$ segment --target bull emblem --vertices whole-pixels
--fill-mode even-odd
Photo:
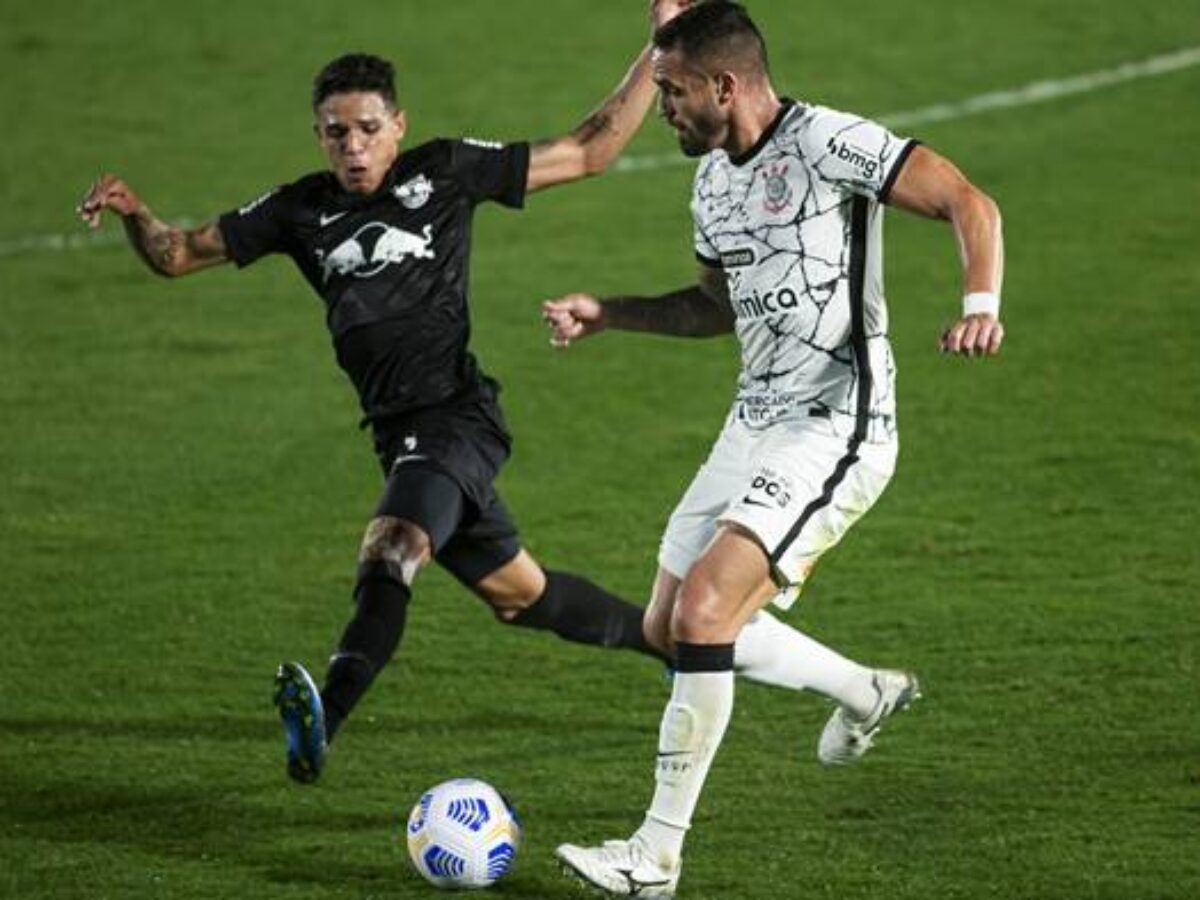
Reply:
[[[362,227],[352,236],[327,253],[321,250],[316,250],[316,258],[321,267],[325,284],[335,275],[369,278],[390,264],[398,264],[411,257],[415,259],[432,259],[436,257],[432,245],[432,225],[425,225],[420,235],[375,221]]]
[[[425,225],[421,237],[397,228],[389,227],[376,243],[371,258],[372,262],[399,263],[409,256],[419,259],[434,259],[434,253],[430,246],[432,240],[431,225]]]

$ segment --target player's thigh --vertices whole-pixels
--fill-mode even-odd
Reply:
[[[751,616],[769,601],[776,591],[767,554],[757,537],[736,524],[722,525],[711,544],[694,564],[678,590],[671,622],[673,640],[694,643],[732,643]]]
[[[399,577],[407,584],[411,582],[416,572],[451,538],[461,522],[464,506],[462,491],[454,480],[436,468],[426,465],[415,464],[395,467],[388,477],[374,515],[367,527],[360,550],[359,561],[363,564],[378,562],[398,570]]]
[[[470,588],[473,592],[491,606],[498,617],[505,620],[510,620],[542,597],[546,587],[546,576],[544,570],[523,547],[513,558],[485,576]]]
[[[819,428],[779,427],[763,442],[743,491],[721,517],[723,523],[736,524],[755,536],[765,550],[774,581],[783,589],[775,601],[786,608],[794,599],[821,555],[836,544],[881,495],[895,469],[896,443],[868,444],[843,439]]]
[[[386,480],[384,490],[375,512],[375,519],[383,518],[408,522],[418,527],[428,538],[430,550],[435,555],[451,539],[463,521],[466,505],[462,490],[455,480],[436,467],[420,463],[395,467]]]
[[[499,611],[507,609],[522,609],[538,599],[544,591],[545,577],[542,570],[528,553],[522,549],[516,525],[501,499],[493,494],[493,501],[484,509],[469,509],[459,529],[436,555],[437,562],[472,592]]]
[[[731,502],[745,486],[747,473],[752,457],[754,436],[734,421],[726,425],[714,444],[707,459],[697,472],[671,515],[661,540],[658,560],[660,569],[682,581],[694,563],[715,538],[720,518]]]

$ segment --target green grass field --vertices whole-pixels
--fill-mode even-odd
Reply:
[[[436,894],[408,866],[395,829],[422,788],[452,775],[477,774],[513,797],[528,829],[516,870],[494,893],[512,899],[576,895],[552,862],[557,842],[618,837],[636,826],[651,792],[651,753],[668,684],[654,665],[491,625],[489,613],[438,570],[421,577],[402,651],[343,734],[321,785],[303,790],[287,782],[269,685],[280,658],[322,662],[348,613],[354,554],[380,485],[352,392],[332,361],[320,306],[284,259],[169,283],[150,277],[116,241],[72,250],[37,249],[47,236],[77,233],[72,207],[102,168],[125,174],[162,216],[203,220],[319,165],[306,100],[311,73],[343,49],[374,49],[398,60],[413,143],[444,133],[515,139],[553,135],[570,127],[613,86],[645,36],[642,0],[429,0],[176,5],[49,0],[0,7],[0,110],[9,127],[0,156],[0,890],[2,898],[417,898]],[[860,659],[920,671],[927,698],[886,732],[880,748],[854,770],[822,771],[813,750],[828,708],[817,699],[740,683],[737,710],[694,824],[680,896],[686,900],[1028,898],[1135,900],[1200,898],[1200,253],[1200,66],[1073,96],[912,129],[956,160],[1003,205],[1008,245],[1005,354],[986,365],[938,357],[934,340],[958,305],[955,255],[948,229],[892,213],[886,247],[904,442],[899,474],[882,502],[823,563],[790,620]],[[500,483],[531,550],[546,564],[578,570],[641,602],[649,589],[660,528],[720,425],[736,368],[734,344],[610,335],[554,355],[536,315],[540,300],[572,289],[666,291],[692,279],[686,165],[606,177],[534,198],[523,215],[488,209],[477,220],[474,278],[475,350],[502,383],[517,450]],[[907,4],[866,0],[854,5],[751,2],[771,44],[777,84],[792,95],[876,116],[1102,69],[1200,45],[1196,0]],[[640,156],[670,152],[672,136],[651,122],[629,151]]]

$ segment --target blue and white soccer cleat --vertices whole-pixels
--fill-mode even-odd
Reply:
[[[825,766],[840,766],[854,763],[869,750],[883,722],[894,713],[905,709],[921,696],[917,678],[911,673],[893,670],[877,670],[873,677],[873,685],[880,696],[873,710],[864,719],[857,719],[840,705],[826,723],[818,743],[818,758]]]
[[[323,767],[327,750],[324,713],[320,694],[312,678],[300,663],[286,662],[280,665],[276,675],[274,702],[279,711],[287,742],[287,768],[289,776],[299,783],[308,784],[317,780]]]
[[[645,898],[674,898],[681,868],[678,863],[671,869],[666,868],[653,858],[650,848],[636,835],[629,840],[610,840],[597,847],[583,847],[565,843],[556,849],[555,854],[567,873],[575,877],[587,886],[596,888],[612,896],[627,896]]]

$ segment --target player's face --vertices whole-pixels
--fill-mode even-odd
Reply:
[[[328,158],[332,171],[344,189],[352,193],[369,194],[378,189],[399,152],[398,145],[406,130],[404,111],[392,109],[379,93],[354,92],[330,95],[316,109],[315,130],[319,141]]]
[[[700,156],[722,145],[728,130],[726,109],[719,101],[715,81],[692,67],[687,66],[678,50],[665,52],[655,49],[652,59],[653,78],[659,90],[659,111],[662,118],[674,129],[683,153],[690,157]]]

